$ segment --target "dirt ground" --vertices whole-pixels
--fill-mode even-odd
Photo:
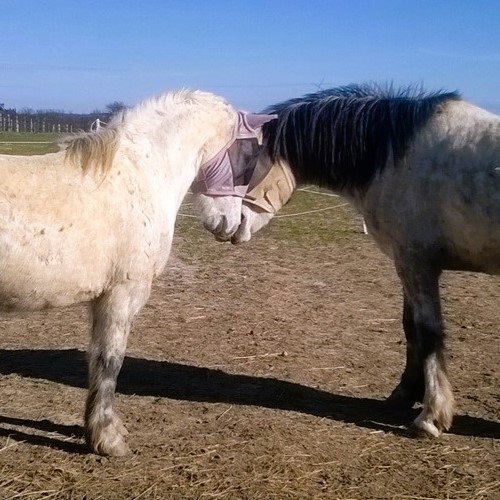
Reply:
[[[488,499],[500,498],[500,421],[499,416],[500,278],[462,273],[446,274],[441,285],[448,337],[450,375],[457,402],[457,414],[451,431],[438,440],[409,438],[404,428],[419,411],[395,412],[387,409],[383,400],[395,386],[402,371],[404,351],[401,326],[402,295],[392,264],[361,231],[361,221],[340,199],[300,192],[270,229],[260,232],[250,244],[240,247],[217,243],[191,217],[180,216],[169,270],[156,282],[151,299],[134,326],[117,391],[116,406],[129,430],[128,442],[134,453],[118,460],[88,454],[82,441],[82,418],[86,381],[84,354],[88,336],[87,310],[81,306],[32,314],[11,314],[0,318],[0,499],[111,499]],[[187,203],[181,212],[190,215]]]

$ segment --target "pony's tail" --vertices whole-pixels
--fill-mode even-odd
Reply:
[[[117,129],[112,127],[100,130],[66,138],[60,144],[65,150],[65,160],[82,169],[83,173],[92,172],[98,174],[105,175],[111,168],[119,143],[119,133]]]

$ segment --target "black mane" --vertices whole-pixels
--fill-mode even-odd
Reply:
[[[376,173],[384,167],[391,153],[395,164],[403,157],[412,138],[427,122],[439,105],[447,101],[460,99],[458,92],[426,92],[414,87],[395,89],[391,86],[384,88],[370,84],[345,86],[321,91],[290,100],[268,107],[266,113],[278,113],[278,119],[266,124],[263,129],[271,160],[283,159],[287,161],[299,182],[313,183],[334,189],[360,189],[367,185]]]

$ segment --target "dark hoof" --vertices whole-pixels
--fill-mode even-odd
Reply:
[[[414,439],[419,439],[421,440],[426,439],[430,439],[432,436],[424,430],[413,423],[409,425],[406,431],[406,435],[411,438]]]
[[[438,428],[434,423],[430,422],[426,422],[420,421],[418,417],[409,427],[407,431],[408,436],[413,438],[424,439],[434,439],[439,438],[442,434],[442,430],[438,429]]]

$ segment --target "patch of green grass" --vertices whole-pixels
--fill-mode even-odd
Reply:
[[[0,132],[0,141],[20,142],[41,141],[56,141],[65,134],[53,133],[34,133],[22,132],[18,133],[12,132]]]
[[[288,204],[283,207],[267,227],[262,229],[254,238],[265,239],[271,243],[278,246],[291,244],[309,246],[313,244],[327,245],[331,243],[340,244],[351,242],[353,235],[362,234],[362,218],[347,202],[344,198],[333,196],[328,192],[322,192],[317,188],[311,188],[312,192],[297,190]],[[208,234],[203,228],[199,220],[191,217],[194,213],[191,204],[192,198],[189,194],[184,201],[179,213],[176,228],[177,234],[182,235],[185,245],[191,244],[194,252],[199,247],[206,245],[206,238]]]
[[[362,230],[362,223],[361,218],[352,207],[348,204],[344,198],[325,195],[320,193],[319,189],[313,188],[317,192],[296,191],[291,200],[279,213],[271,223],[272,228],[268,235],[275,240],[290,241],[300,244],[310,244],[311,242],[322,243],[347,241],[353,233]],[[359,219],[359,228],[356,220]]]
[[[24,133],[0,132],[0,154],[25,155],[38,155],[56,152],[60,149],[57,143],[62,136],[62,134],[52,133]]]

